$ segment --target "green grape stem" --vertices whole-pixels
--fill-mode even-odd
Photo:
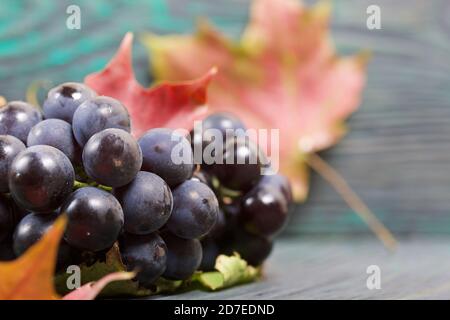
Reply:
[[[95,182],[91,182],[89,183],[85,182],[81,182],[76,180],[74,182],[74,189],[79,189],[85,187],[95,187],[101,189],[105,191],[110,192],[112,191],[112,188],[107,186],[102,185]]]

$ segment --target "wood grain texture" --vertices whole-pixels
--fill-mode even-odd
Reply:
[[[396,253],[389,253],[374,239],[365,237],[357,238],[325,237],[315,238],[310,236],[296,241],[284,240],[277,242],[274,252],[266,265],[264,278],[258,282],[217,292],[194,291],[175,295],[155,297],[151,299],[207,300],[214,299],[268,299],[370,299],[450,299],[450,279],[446,276],[450,267],[450,256],[448,252],[448,238],[417,237],[403,240]],[[368,278],[367,267],[376,264],[380,269],[381,289],[368,290],[366,283]]]
[[[334,166],[389,227],[398,233],[450,233],[450,2],[445,0],[335,0],[332,28],[335,41],[341,53],[355,52],[361,48],[372,49],[374,56],[369,68],[369,80],[361,108],[349,121],[350,132],[339,145],[323,154],[326,160]],[[11,99],[23,99],[28,85],[36,79],[49,79],[55,84],[64,81],[81,81],[87,73],[100,69],[112,55],[125,32],[130,30],[138,33],[150,30],[158,33],[189,32],[193,29],[193,20],[199,16],[208,16],[231,36],[237,37],[246,22],[249,0],[138,0],[131,2],[123,0],[83,1],[79,0],[49,1],[25,0],[3,0],[0,9],[0,93]],[[296,206],[288,230],[290,234],[301,232],[319,233],[340,232],[367,233],[368,229],[347,207],[335,192],[317,176],[312,175],[310,198],[306,204]],[[151,82],[144,47],[135,43],[134,64],[139,80],[146,85]],[[66,8],[70,4],[78,4],[82,11],[82,30],[68,30],[65,26]],[[371,31],[366,28],[366,9],[369,4],[378,4],[382,11],[382,30]]]

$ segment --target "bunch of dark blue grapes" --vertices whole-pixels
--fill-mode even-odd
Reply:
[[[262,174],[270,171],[270,163],[264,153],[247,133],[244,123],[232,114],[224,113],[215,113],[203,120],[201,130],[191,130],[191,143],[194,150],[203,150],[203,156],[213,154],[213,160],[203,161],[193,173],[193,178],[206,184],[215,192],[219,202],[219,209],[217,222],[209,233],[201,239],[203,251],[203,257],[201,265],[201,270],[214,270],[216,258],[219,254],[232,254],[236,252],[251,265],[258,266],[264,262],[272,251],[274,237],[282,230],[288,220],[289,206],[292,201],[292,193],[290,184],[287,178],[279,174]]]
[[[178,280],[188,279],[196,270],[208,270],[213,268],[215,258],[222,253],[238,252],[253,265],[260,265],[272,250],[271,238],[284,225],[291,196],[288,181],[279,175],[260,176],[260,163],[228,165],[216,164],[194,165],[191,137],[166,128],[150,129],[137,141],[131,134],[131,122],[127,109],[121,102],[110,97],[98,96],[93,90],[81,83],[65,83],[50,90],[41,110],[27,102],[11,101],[0,109],[0,260],[12,259],[21,255],[44,235],[59,215],[64,214],[69,218],[59,250],[56,269],[63,271],[68,265],[85,263],[89,265],[105,258],[105,253],[118,242],[123,262],[128,270],[138,270],[137,279],[142,286],[150,288],[159,277]],[[231,115],[217,114],[209,117],[204,121],[205,126],[220,129],[242,127],[241,123]],[[231,148],[235,148],[237,157],[257,151],[257,146],[241,145],[242,137],[236,136],[220,150],[225,158]],[[182,162],[172,161],[175,148],[182,156]],[[224,196],[223,190],[235,190],[236,197]],[[203,135],[200,139],[202,148],[209,138]]]

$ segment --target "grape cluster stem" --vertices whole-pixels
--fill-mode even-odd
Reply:
[[[91,182],[89,183],[77,181],[75,179],[74,184],[74,189],[79,189],[85,187],[95,187],[101,189],[105,191],[110,192],[112,191],[112,188],[107,186],[102,185],[95,182]]]

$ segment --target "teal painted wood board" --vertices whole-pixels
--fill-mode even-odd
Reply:
[[[334,39],[341,53],[355,52],[361,48],[370,49],[374,54],[368,70],[368,82],[361,108],[349,121],[350,132],[339,145],[321,155],[346,178],[349,183],[388,226],[398,234],[421,233],[450,234],[450,2],[445,0],[342,0],[334,2],[332,27]],[[134,0],[64,1],[3,0],[0,9],[0,93],[10,99],[23,99],[28,85],[35,80],[49,80],[54,84],[65,81],[81,81],[86,74],[101,69],[114,53],[123,35],[128,31],[139,33],[150,31],[162,34],[176,32],[188,33],[193,30],[195,17],[207,16],[231,37],[238,37],[247,20],[249,0]],[[315,174],[311,178],[311,195],[305,204],[295,206],[287,233],[369,233],[368,229],[346,205],[328,184]],[[137,40],[134,46],[134,67],[140,82],[148,86],[153,78],[149,75],[146,53],[142,45]],[[366,7],[375,2],[382,10],[382,30],[371,30],[366,29]],[[82,17],[81,30],[68,30],[65,26],[67,16],[66,9],[69,4],[80,5]]]

